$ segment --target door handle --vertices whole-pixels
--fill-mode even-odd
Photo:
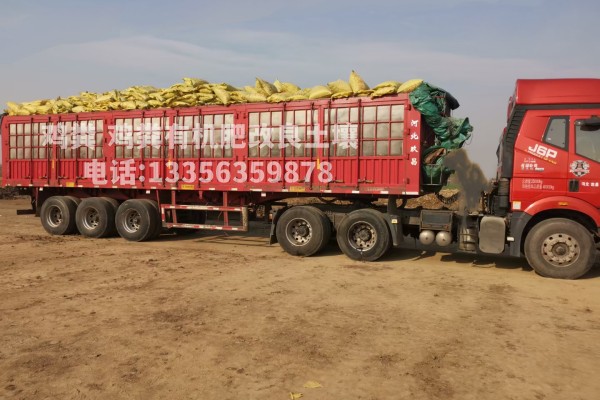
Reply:
[[[579,180],[577,179],[570,179],[569,182],[569,192],[578,192],[579,190]]]

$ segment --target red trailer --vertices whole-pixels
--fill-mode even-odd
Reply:
[[[272,238],[291,254],[307,256],[319,252],[334,234],[342,251],[351,258],[371,261],[380,258],[390,247],[524,256],[541,275],[560,278],[577,278],[592,267],[598,242],[600,162],[600,79],[564,80],[520,80],[510,101],[508,124],[500,141],[498,175],[489,191],[482,194],[483,210],[473,213],[403,208],[401,200],[441,189],[448,175],[439,161],[450,147],[439,146],[441,137],[450,140],[455,128],[444,123],[458,104],[452,96],[438,89],[435,101],[440,107],[432,112],[405,93],[374,99],[359,97],[354,98],[163,109],[4,117],[1,124],[5,185],[16,186],[32,196],[32,204],[46,230],[54,235],[78,232],[89,237],[102,237],[117,233],[128,240],[141,241],[154,238],[164,229],[195,229],[248,230],[248,215],[259,206],[278,206],[272,216]],[[289,206],[283,201],[296,196],[321,199],[305,205]],[[206,214],[219,211],[221,223],[206,220]],[[387,206],[376,207],[374,200],[387,199]],[[329,202],[332,197],[343,202]]]

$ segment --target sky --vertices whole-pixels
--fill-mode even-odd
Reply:
[[[469,118],[474,128],[473,136],[466,148],[472,160],[479,163],[488,177],[495,176],[496,150],[500,134],[506,123],[506,106],[517,78],[600,77],[600,46],[598,26],[600,3],[596,0],[421,0],[417,1],[351,0],[339,1],[225,0],[215,1],[181,0],[115,1],[60,0],[46,1],[0,0],[0,104],[73,95],[85,90],[101,92],[136,85],[170,86],[185,77],[194,77],[241,86],[254,83],[255,77],[294,82],[304,88],[347,77],[353,68],[372,86],[387,80],[404,81],[418,77],[449,91],[462,104],[453,116]]]

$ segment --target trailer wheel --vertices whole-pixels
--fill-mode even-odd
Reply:
[[[76,222],[78,230],[82,235],[87,237],[98,238],[110,236],[116,234],[115,217],[116,209],[114,203],[103,197],[92,197],[83,199],[76,212]]]
[[[157,232],[159,232],[160,221],[157,209],[151,202],[151,200],[139,200],[128,200],[120,205],[116,215],[116,225],[119,235],[125,239],[131,241],[145,241],[154,238]]]
[[[154,209],[157,216],[157,220],[158,220],[155,231],[152,234],[147,240],[153,240],[159,237],[162,232],[163,228],[162,225],[162,221],[160,209],[157,202],[155,200],[145,199],[140,199],[140,201],[146,202],[151,205],[153,209]]]
[[[390,235],[388,227],[381,213],[372,209],[360,209],[350,213],[343,219],[338,228],[337,233],[337,241],[341,251],[350,258],[355,260],[374,261],[383,256],[390,249]]]
[[[76,204],[77,208],[83,199],[73,196],[63,196],[63,197],[72,201]]]
[[[76,213],[77,205],[72,199],[61,196],[54,196],[47,199],[42,205],[40,212],[41,223],[44,229],[49,233],[53,235],[65,235],[73,233],[76,231]]]
[[[525,241],[525,253],[528,263],[539,275],[551,278],[566,279],[577,279],[589,271],[595,262],[596,250],[593,236],[585,227],[571,220],[562,218],[552,218],[537,224],[528,234]]]
[[[329,220],[322,211],[314,207],[308,206],[296,206],[285,211],[277,223],[276,230],[277,240],[282,248],[289,254],[299,256],[309,256],[314,254],[323,248],[327,243],[331,237],[331,224]]]

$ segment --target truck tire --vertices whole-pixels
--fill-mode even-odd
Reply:
[[[530,231],[525,240],[525,255],[530,266],[541,276],[560,279],[577,279],[589,271],[595,262],[596,250],[592,234],[580,224],[568,219],[560,218],[554,218],[540,222]]]
[[[76,222],[79,232],[84,236],[94,238],[107,237],[116,234],[115,217],[116,211],[114,203],[103,197],[92,197],[83,199],[76,212]]]
[[[311,256],[323,248],[327,243],[331,237],[331,224],[329,220],[321,210],[311,206],[297,206],[287,209],[277,222],[276,231],[277,240],[281,247],[289,254],[299,256]]]
[[[119,206],[116,216],[116,227],[120,236],[127,240],[140,242],[152,239],[156,237],[157,231],[159,234],[160,219],[157,211],[157,207],[154,207],[151,200],[140,200],[136,199],[126,201]]]
[[[156,212],[158,220],[155,231],[153,233],[147,240],[153,240],[159,237],[162,232],[163,228],[162,227],[162,221],[161,214],[157,201],[148,199],[141,199],[140,201],[146,202],[150,204]]]
[[[77,205],[72,199],[62,196],[52,196],[43,202],[40,212],[41,223],[44,229],[49,233],[53,235],[64,235],[71,234],[76,232],[76,215]]]
[[[77,207],[81,203],[82,199],[74,196],[63,196],[64,198],[69,199],[75,203]]]
[[[390,233],[386,222],[381,213],[372,209],[360,209],[350,213],[343,219],[338,228],[337,233],[337,241],[341,251],[350,258],[355,260],[374,261],[383,256],[390,248],[391,243],[390,238]]]

